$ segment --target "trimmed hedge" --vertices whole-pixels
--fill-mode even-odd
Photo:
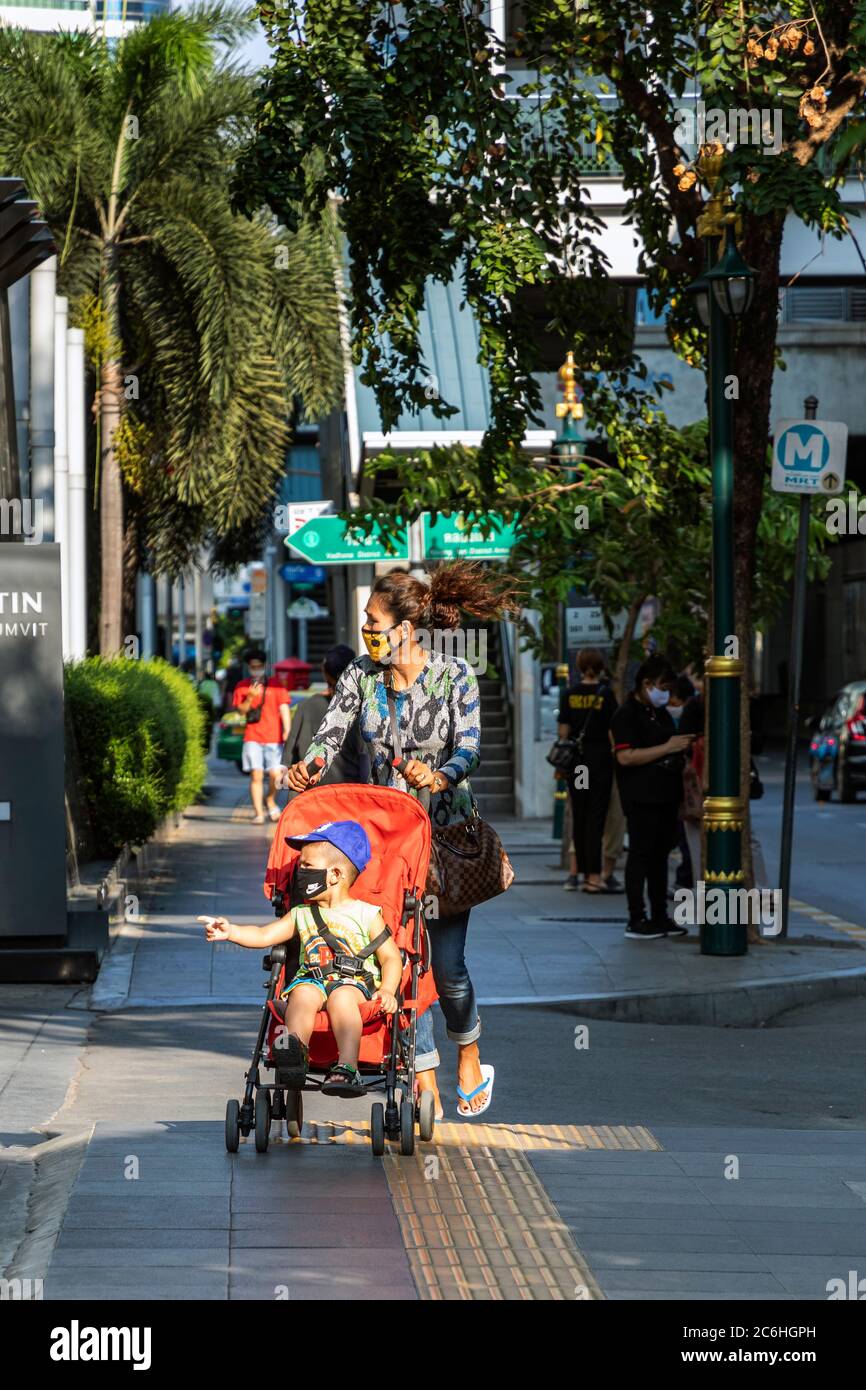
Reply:
[[[89,824],[92,853],[97,857],[113,857],[125,844],[144,844],[170,812],[180,810],[197,798],[206,778],[204,712],[191,680],[165,661],[92,658],[65,666],[65,697],[77,752],[77,791]]]

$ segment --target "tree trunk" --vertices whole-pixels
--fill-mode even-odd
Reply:
[[[647,596],[645,594],[633,600],[629,608],[625,630],[618,646],[612,680],[613,692],[619,704],[623,703],[626,694],[625,687],[625,682],[631,647],[633,642],[635,629],[639,615]]]
[[[101,557],[100,646],[102,657],[115,657],[120,652],[123,639],[122,620],[124,577],[124,531],[122,481],[112,438],[121,420],[122,370],[121,363],[114,359],[104,363],[102,368],[100,413],[101,433],[101,452],[99,481]]]
[[[770,414],[778,323],[778,277],[784,215],[745,216],[741,248],[745,261],[758,272],[754,299],[735,346],[734,365],[740,396],[734,415],[734,462],[735,606],[741,657],[745,663],[740,726],[741,792],[745,810],[742,850],[743,866],[748,886],[753,886],[753,869],[750,843],[749,778],[751,750],[749,699],[753,684],[752,661],[753,615],[758,524],[762,512],[764,483],[768,466],[768,441],[771,427]]]
[[[137,579],[140,566],[140,553],[138,527],[138,518],[134,507],[127,511],[124,524],[124,557],[122,611],[122,623],[124,638],[137,634],[136,618]]]

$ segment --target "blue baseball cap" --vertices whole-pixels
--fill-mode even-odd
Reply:
[[[306,843],[325,842],[329,843],[343,853],[360,873],[368,865],[371,855],[371,847],[366,831],[358,822],[346,820],[334,822],[325,822],[303,836],[287,837],[287,843],[292,847],[298,849]]]

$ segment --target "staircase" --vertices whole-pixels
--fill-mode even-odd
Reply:
[[[511,713],[506,690],[498,623],[493,623],[487,629],[487,672],[478,676],[481,699],[481,767],[470,778],[482,817],[493,819],[498,815],[514,815],[514,770]]]
[[[315,669],[316,673],[315,679],[319,679],[321,663],[327,651],[336,644],[336,634],[335,621],[332,615],[325,619],[319,619],[309,622],[307,626],[307,640],[308,652],[307,659]]]
[[[329,617],[307,621],[307,660],[313,668],[313,683],[321,681],[321,664],[326,652],[336,644],[336,627],[333,612],[329,611]],[[324,609],[329,610],[328,593],[324,584],[309,591],[309,595]],[[291,625],[293,649],[296,656],[299,637],[299,624],[293,621]]]

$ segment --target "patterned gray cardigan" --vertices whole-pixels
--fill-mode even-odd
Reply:
[[[453,785],[431,798],[431,819],[438,826],[466,820],[473,808],[468,776],[480,765],[480,692],[475,674],[464,660],[430,651],[425,667],[410,687],[395,692],[396,710],[403,755],[416,758],[444,774]],[[403,777],[391,766],[394,753],[385,681],[387,671],[364,654],[347,667],[337,684],[334,697],[302,761],[324,757],[326,766],[340,749],[356,718],[369,751],[372,784],[410,791]]]

